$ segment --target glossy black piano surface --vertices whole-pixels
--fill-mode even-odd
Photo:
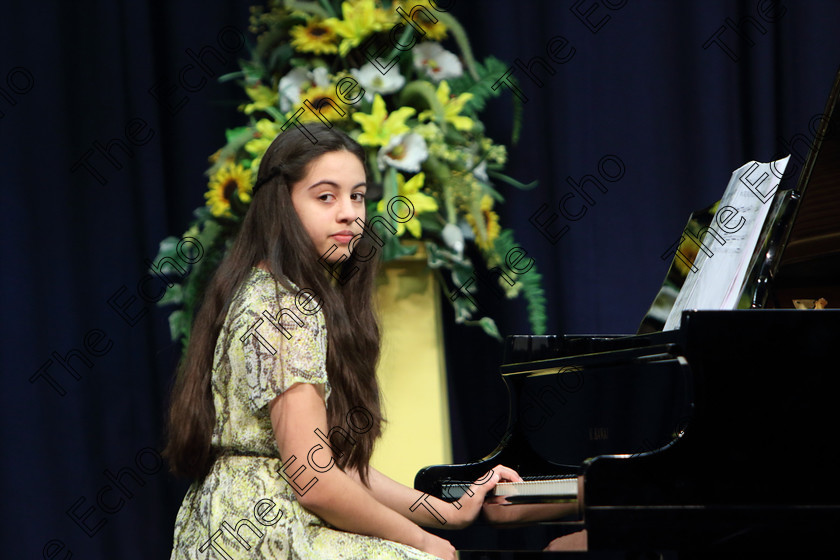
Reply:
[[[424,468],[416,477],[414,486],[434,495],[454,499],[459,497],[464,487],[497,464],[503,464],[523,473],[527,478],[577,474],[584,460],[595,455],[606,453],[650,451],[667,444],[679,433],[691,414],[691,382],[687,365],[679,358],[675,332],[636,337],[594,337],[512,336],[506,342],[505,363],[500,369],[510,394],[510,408],[507,429],[498,447],[480,462],[460,466],[448,465]]]
[[[840,522],[840,453],[835,436],[840,432],[840,374],[835,353],[840,341],[840,310],[686,311],[680,330],[655,336],[612,338],[607,337],[531,338],[532,349],[514,347],[525,339],[508,341],[512,352],[545,352],[559,357],[506,364],[501,367],[511,393],[511,421],[507,435],[490,457],[473,464],[430,467],[417,474],[415,487],[445,498],[441,485],[447,480],[468,482],[501,462],[529,476],[578,473],[584,476],[583,519],[565,519],[556,524],[557,535],[586,526],[591,549],[672,550],[743,546],[752,548],[783,539],[789,544],[820,538]],[[581,355],[562,357],[564,345],[588,350]],[[633,409],[640,402],[648,404],[645,409]],[[633,340],[641,346],[627,349]]]
[[[840,386],[835,348],[840,340],[840,310],[805,311],[789,310],[686,311],[680,330],[685,357],[691,365],[695,399],[694,413],[683,434],[665,449],[630,457],[597,456],[583,463],[585,518],[592,548],[640,548],[757,547],[803,544],[828,537],[840,521],[840,450],[835,439],[840,427],[837,403]]]
[[[684,311],[679,330],[623,336],[514,336],[507,339],[501,372],[510,396],[509,420],[496,449],[482,460],[470,464],[430,466],[417,473],[414,486],[433,495],[455,500],[464,486],[501,462],[527,477],[578,475],[584,477],[580,513],[543,523],[505,548],[527,549],[531,552],[495,551],[463,552],[461,560],[551,557],[538,551],[553,537],[587,528],[591,558],[611,551],[631,555],[667,551],[666,556],[712,557],[790,552],[799,557],[834,545],[834,534],[840,525],[840,366],[840,114],[840,76],[838,72],[821,127],[795,188],[777,192],[774,211],[757,250],[743,293],[753,308],[728,311]],[[793,298],[827,298],[828,310],[793,310]],[[475,530],[487,537],[489,528],[480,524]]]

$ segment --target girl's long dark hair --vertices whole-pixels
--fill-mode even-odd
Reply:
[[[311,161],[326,153],[345,150],[357,156],[364,165],[364,150],[343,132],[316,123],[305,125],[315,143],[294,127],[279,135],[268,148],[260,164],[256,190],[236,238],[209,283],[193,323],[188,346],[173,387],[168,423],[168,441],[164,453],[174,474],[200,479],[208,473],[214,459],[211,441],[215,420],[215,411],[211,391],[211,379],[215,345],[233,297],[254,266],[263,261],[277,281],[286,285],[286,278],[302,289],[309,289],[319,298],[326,322],[328,339],[327,372],[332,390],[327,409],[329,427],[340,426],[347,430],[347,414],[352,408],[363,407],[373,419],[372,428],[364,433],[352,432],[355,443],[351,446],[332,445],[343,452],[336,460],[339,467],[355,467],[365,481],[375,440],[380,436],[382,419],[379,393],[375,371],[380,349],[379,327],[372,306],[377,259],[369,259],[370,245],[360,250],[364,263],[353,254],[340,267],[343,275],[335,281],[319,261],[320,256],[295,212],[291,198],[291,186],[304,177]]]

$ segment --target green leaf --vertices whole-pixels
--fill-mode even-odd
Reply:
[[[193,224],[205,222],[212,219],[212,215],[209,208],[205,204],[196,208],[193,213],[196,219]]]
[[[170,262],[170,260],[177,262],[183,262],[177,252],[177,248],[178,244],[181,240],[170,235],[160,242],[160,246],[159,251],[153,263],[158,263],[165,259],[162,265],[160,265],[157,271],[161,274],[169,276],[175,275],[176,277],[180,274]],[[150,267],[149,272],[153,272]]]
[[[427,260],[429,267],[433,269],[444,268],[450,269],[454,272],[459,272],[465,276],[464,282],[468,276],[472,274],[473,267],[469,259],[431,241],[426,241],[425,245],[427,250]]]
[[[226,143],[235,143],[239,142],[242,137],[247,136],[249,140],[253,135],[253,129],[248,126],[244,126],[231,129],[227,129],[225,132]]]
[[[168,319],[172,341],[177,341],[184,334],[184,325],[185,315],[182,310],[175,310],[170,314]]]
[[[329,0],[320,0],[321,5],[329,17],[339,17],[340,12],[336,12],[336,10],[330,2]]]
[[[268,67],[276,69],[283,68],[287,66],[292,58],[294,53],[292,46],[288,43],[283,43],[270,54],[268,61]]]
[[[452,303],[455,315],[454,317],[457,324],[466,324],[471,319],[474,309],[475,309],[469,301],[464,298],[460,298]]]
[[[500,193],[489,183],[476,179],[478,183],[482,186],[482,194],[487,194],[497,202],[504,202],[504,196]]]
[[[437,213],[428,212],[419,214],[413,218],[419,220],[423,233],[423,237],[425,237],[429,234],[439,234],[442,230],[443,227],[440,222]]]
[[[487,57],[483,63],[476,63],[477,79],[473,79],[465,74],[460,77],[447,80],[454,95],[459,95],[466,92],[473,94],[473,98],[465,104],[465,108],[475,112],[484,110],[487,99],[498,97],[504,89],[500,87],[493,91],[493,86],[508,70],[508,66],[495,57]],[[513,80],[512,76],[508,76],[508,80]]]
[[[533,333],[539,335],[545,334],[546,330],[546,301],[542,285],[542,277],[537,271],[535,266],[519,278],[522,283],[522,292],[527,302],[527,307],[529,320]]]
[[[522,124],[522,118],[524,110],[524,102],[516,95],[512,95],[513,111],[513,122],[511,134],[511,142],[512,146],[517,144],[520,136]]]
[[[176,255],[177,245],[179,239],[173,236],[168,236],[162,240],[159,244],[159,250],[154,262],[158,261],[164,257],[172,257]]]
[[[521,287],[521,292],[527,303],[527,311],[533,334],[545,334],[547,318],[546,313],[546,299],[542,284],[542,277],[534,265],[525,272],[517,276],[515,280]],[[506,255],[512,250],[519,248],[513,238],[513,232],[509,229],[503,229],[495,240],[494,249],[497,255]]]
[[[329,17],[335,17],[336,15],[333,8],[329,4],[322,1],[321,2],[301,0],[285,0],[284,3],[286,9],[290,11],[303,11],[320,17],[325,19]]]
[[[183,286],[176,283],[165,291],[164,296],[157,302],[157,306],[161,306],[173,304],[179,305],[183,304],[184,300],[183,296],[184,294]]]
[[[252,85],[263,81],[264,76],[269,74],[262,62],[257,59],[246,61],[240,61],[240,65],[241,71],[245,86]]]
[[[248,126],[244,126],[226,131],[227,142],[225,146],[221,149],[217,160],[206,172],[207,176],[211,176],[221,168],[228,159],[236,159],[237,152],[241,150],[248,141],[254,138],[254,128]]]
[[[405,45],[410,35],[415,33],[412,27],[406,25],[402,35],[396,42],[392,37],[391,42],[393,47],[390,53],[386,57],[382,57],[382,60],[392,60],[396,57],[403,58],[407,59],[412,57],[401,57],[400,54],[401,49],[396,45]]]
[[[502,337],[493,319],[489,317],[483,317],[476,321],[464,321],[464,324],[471,325],[477,325],[481,327],[484,331],[487,334],[498,340],[502,340]]]
[[[233,72],[221,75],[218,79],[219,82],[222,83],[236,79],[242,78],[246,77],[244,71],[240,70],[240,71]]]
[[[523,190],[528,190],[532,189],[536,187],[538,183],[536,180],[526,184],[518,181],[507,175],[495,170],[488,169],[488,176],[498,179],[509,184],[510,185]]]
[[[384,240],[383,255],[383,261],[390,261],[405,256],[410,256],[415,254],[418,247],[403,245],[395,235],[391,235],[389,231]]]
[[[436,244],[429,242],[425,244],[427,251],[427,263],[430,268],[435,269],[443,267],[447,264],[447,259],[446,259],[442,249]]]

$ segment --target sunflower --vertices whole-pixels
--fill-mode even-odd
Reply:
[[[290,31],[292,45],[298,52],[309,52],[317,55],[326,54],[334,54],[338,52],[338,36],[332,26],[317,18],[309,18],[306,24],[294,26]]]
[[[226,163],[211,177],[208,184],[209,188],[205,195],[207,205],[214,216],[218,217],[231,215],[231,205],[235,195],[240,202],[247,203],[251,201],[252,174],[250,169],[246,169],[238,163]]]
[[[295,113],[301,108],[305,109],[299,117],[299,122],[304,123],[317,121],[321,119],[314,113],[319,112],[321,116],[331,122],[346,118],[348,114],[348,106],[342,102],[336,92],[335,86],[331,85],[325,87],[317,86],[311,87],[300,95],[303,101],[295,107]],[[337,106],[344,114],[339,113],[336,109]],[[310,104],[307,106],[306,101]]]
[[[435,23],[423,15],[419,15],[413,18],[413,22],[418,25],[425,33],[423,40],[441,41],[447,36],[447,28],[445,24],[439,20]],[[429,0],[400,0],[400,5],[406,13],[411,14],[416,8],[421,7],[425,9],[434,16],[438,8],[433,8],[430,4]],[[400,19],[399,23],[406,23]]]
[[[484,224],[484,229],[486,236],[482,235],[481,229],[476,222],[472,214],[468,213],[465,217],[475,233],[477,245],[484,251],[492,251],[494,243],[501,230],[499,222],[499,216],[492,210],[493,204],[493,200],[489,195],[484,194],[480,202],[480,214]]]

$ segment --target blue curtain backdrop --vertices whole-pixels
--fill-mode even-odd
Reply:
[[[164,405],[178,349],[169,342],[166,312],[145,304],[136,291],[161,238],[182,233],[193,209],[204,200],[206,158],[222,144],[224,129],[242,123],[235,107],[242,91],[235,85],[216,83],[219,75],[237,69],[235,59],[246,54],[248,2],[77,1],[4,4],[0,21],[0,150],[3,177],[2,332],[0,339],[5,385],[0,397],[2,548],[6,557],[132,559],[167,558],[175,514],[187,484],[171,477],[159,456]],[[840,2],[833,0],[783,1],[550,0],[458,2],[451,8],[468,32],[478,59],[491,54],[507,62],[520,86],[490,103],[483,118],[496,141],[510,143],[512,95],[523,97],[521,140],[510,149],[508,172],[521,181],[539,181],[529,193],[501,187],[507,198],[499,213],[545,278],[549,333],[634,333],[669,266],[660,256],[675,242],[690,212],[719,199],[732,170],[750,160],[769,161],[792,151],[792,165],[801,166],[840,61]],[[502,348],[474,329],[455,325],[444,307],[456,462],[479,459],[497,443],[508,397],[497,372]],[[529,333],[523,302],[488,301],[504,334]]]

